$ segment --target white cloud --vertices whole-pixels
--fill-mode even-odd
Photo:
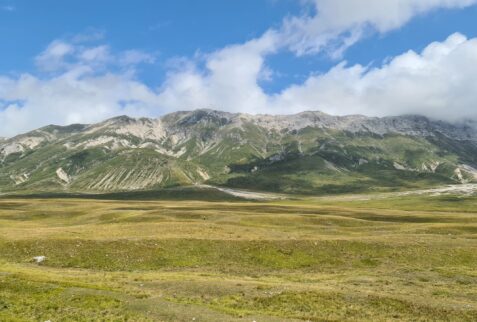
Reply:
[[[24,74],[16,78],[6,76],[0,77],[0,136],[9,136],[49,124],[91,123],[121,114],[125,114],[133,116],[153,116],[159,103],[157,93],[136,79],[134,70],[137,64],[151,62],[154,56],[137,51],[127,51],[113,54],[108,46],[104,45],[89,47],[73,44],[63,40],[58,40],[51,43],[35,60],[40,69],[47,72],[40,77],[29,73]],[[124,57],[128,58],[126,69],[123,69]]]
[[[313,6],[313,14],[304,15],[299,17],[292,17],[285,20],[281,30],[282,36],[282,44],[287,44],[293,51],[299,55],[315,53],[325,50],[330,52],[333,56],[338,57],[347,48],[355,43],[365,35],[368,30],[384,33],[400,28],[407,23],[414,17],[438,9],[464,8],[477,3],[477,0],[338,0],[305,0]]]
[[[143,63],[149,64],[153,64],[156,60],[155,56],[145,52],[137,50],[128,50],[121,54],[119,58],[119,63],[124,66],[135,65]]]
[[[65,59],[68,55],[72,54],[76,50],[73,46],[63,41],[58,40],[53,42],[35,59],[37,66],[43,70],[48,71],[54,71],[63,68],[67,66]]]
[[[205,60],[206,70],[202,71],[192,61],[186,61],[183,68],[170,74],[162,89],[159,100],[169,109],[189,109],[197,107],[206,107],[239,111],[250,111],[267,104],[267,97],[258,84],[259,80],[267,75],[267,70],[264,64],[264,57],[276,50],[276,33],[268,32],[264,36],[241,45],[230,46],[206,56]]]
[[[165,82],[157,89],[150,88],[135,78],[134,68],[138,63],[155,63],[155,55],[136,50],[117,53],[105,45],[87,46],[79,39],[53,41],[36,59],[37,66],[48,74],[25,74],[15,78],[0,75],[0,136],[11,135],[48,124],[89,123],[120,114],[135,116],[155,116],[171,111],[206,107],[238,112],[261,113],[289,113],[313,109],[335,114],[361,113],[368,115],[382,115],[416,113],[446,120],[457,120],[464,117],[476,118],[477,95],[473,87],[477,80],[477,41],[456,33],[445,41],[431,44],[422,53],[408,52],[391,59],[378,68],[370,69],[361,65],[349,66],[343,61],[327,72],[309,77],[303,84],[293,84],[279,94],[267,94],[260,86],[260,81],[269,79],[273,72],[266,65],[266,58],[281,50],[291,50],[299,55],[327,51],[336,57],[371,30],[382,33],[398,28],[417,15],[439,8],[459,8],[474,4],[477,0],[341,0],[307,0],[315,9],[311,14],[286,19],[280,28],[269,30],[260,37],[241,44],[232,45],[208,54],[198,54],[190,59],[178,59],[168,73]]]
[[[87,38],[87,34],[80,37],[74,36],[71,41],[61,40],[55,40],[39,55],[35,59],[36,65],[41,71],[54,73],[69,72],[68,73],[89,70],[103,71],[108,67],[112,67],[129,68],[141,64],[151,64],[155,62],[155,55],[138,50],[127,50],[123,52],[113,53],[108,45],[87,46],[83,45],[79,39],[86,41],[92,41],[92,38]]]
[[[350,114],[357,113],[380,116],[406,114],[421,114],[433,118],[454,121],[469,118],[477,119],[477,93],[474,88],[477,81],[477,39],[468,39],[457,32],[443,42],[436,42],[429,45],[420,53],[410,51],[394,58],[388,63],[378,68],[371,69],[358,65],[347,67],[343,62],[325,74],[310,77],[304,84],[290,87],[274,98],[275,107],[284,110],[290,108],[295,111],[307,108],[318,108],[332,114]]]
[[[134,116],[151,116],[151,113],[158,104],[157,97],[154,92],[143,84],[125,75],[106,74],[99,76],[91,76],[71,77],[67,74],[47,80],[41,80],[29,74],[26,74],[17,79],[0,79],[1,89],[0,96],[7,104],[0,113],[0,123],[2,127],[0,131],[0,136],[9,136],[27,130],[48,124],[90,123],[121,114],[126,114]]]
[[[477,81],[477,39],[468,39],[463,35],[456,33],[443,42],[431,43],[421,54],[410,51],[394,58],[379,68],[369,69],[361,65],[347,66],[345,62],[339,64],[326,73],[309,77],[303,84],[293,85],[276,95],[267,95],[258,84],[261,74],[265,68],[263,57],[263,47],[258,51],[250,49],[251,43],[240,46],[230,47],[209,56],[207,62],[207,71],[203,73],[192,67],[188,66],[186,70],[171,74],[160,95],[160,102],[170,109],[179,109],[201,107],[212,107],[236,111],[255,113],[291,113],[313,109],[335,114],[362,114],[380,116],[406,114],[422,114],[432,118],[454,121],[464,118],[477,118],[477,93],[474,88]]]
[[[199,107],[207,107],[237,111],[274,113],[326,107],[336,105],[327,102],[334,100],[344,104],[353,97],[340,92],[357,89],[343,87],[342,83],[348,83],[347,74],[365,75],[368,71],[362,66],[347,68],[342,63],[321,78],[310,78],[305,84],[293,85],[281,94],[268,96],[259,85],[259,81],[272,73],[266,66],[266,57],[280,50],[289,49],[299,55],[316,53],[325,50],[335,57],[339,57],[345,50],[363,37],[369,29],[384,33],[402,26],[415,16],[440,8],[460,8],[475,4],[477,0],[367,0],[363,1],[353,0],[307,0],[313,7],[312,13],[297,17],[286,18],[281,28],[269,30],[261,37],[243,44],[230,46],[201,58],[205,60],[205,69],[200,68],[202,62],[194,60],[187,61],[182,69],[172,71],[162,89],[160,100],[169,109],[189,109]],[[371,114],[371,109],[360,108],[361,113]],[[318,88],[312,85],[318,81],[324,88]],[[340,113],[339,109],[328,107],[329,111]],[[330,79],[337,78],[336,84],[331,86]],[[340,111],[350,111],[359,109],[344,108]]]
[[[102,46],[98,46],[91,48],[82,49],[79,55],[80,60],[85,61],[83,62],[105,63],[113,59],[110,53],[110,51],[109,47],[105,45],[100,45]]]
[[[45,79],[26,74],[18,78],[0,77],[0,136],[7,136],[48,124],[90,123],[121,114],[136,116],[156,116],[170,111],[208,107],[237,112],[260,113],[293,113],[305,110],[320,110],[333,114],[363,114],[373,116],[408,114],[421,114],[433,118],[455,121],[465,118],[477,119],[477,93],[474,88],[477,81],[477,38],[469,39],[457,32],[444,41],[430,44],[420,53],[409,51],[391,59],[378,68],[370,68],[359,65],[349,66],[343,61],[326,73],[310,76],[304,83],[292,85],[280,93],[266,94],[258,83],[267,71],[264,57],[277,49],[273,44],[277,35],[272,32],[266,36],[242,45],[232,46],[208,55],[195,58],[200,61],[180,60],[159,89],[151,89],[136,79],[133,72],[97,72],[83,60],[71,66],[59,74]],[[70,51],[58,50],[55,59]],[[205,60],[206,70],[200,70],[201,60]]]

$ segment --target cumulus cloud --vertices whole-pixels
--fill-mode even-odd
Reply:
[[[154,55],[142,51],[136,50],[128,50],[121,54],[120,53],[119,62],[120,64],[124,66],[135,65],[143,63],[152,64],[156,61],[156,59]]]
[[[389,60],[376,69],[360,65],[348,66],[346,62],[341,62],[327,72],[310,76],[304,83],[292,85],[279,93],[267,94],[260,86],[260,80],[266,76],[265,56],[272,53],[278,47],[269,45],[275,41],[276,33],[271,32],[267,36],[242,45],[232,46],[198,58],[196,63],[190,60],[182,61],[171,71],[163,85],[157,89],[150,88],[139,81],[130,71],[112,73],[107,71],[98,74],[88,60],[80,60],[58,74],[45,79],[26,74],[18,78],[0,77],[0,136],[8,136],[49,123],[62,124],[94,122],[120,114],[135,116],[156,116],[170,111],[208,107],[236,112],[284,114],[310,110],[320,110],[333,114],[362,114],[374,116],[409,114],[421,114],[432,118],[450,121],[458,121],[464,118],[477,119],[477,93],[474,88],[477,81],[477,38],[469,39],[457,32],[441,42],[430,43],[422,52],[408,51]],[[54,62],[70,50],[52,50],[59,55],[53,55]],[[200,68],[201,60],[205,60],[205,70]]]
[[[0,113],[1,135],[7,136],[48,124],[65,124],[94,122],[121,114],[125,114],[133,116],[150,116],[153,109],[158,106],[157,95],[143,84],[125,75],[106,74],[99,76],[76,75],[71,77],[68,73],[45,81],[28,74],[22,76],[17,80],[0,79],[1,88],[0,95],[3,101],[3,109]],[[0,101],[0,109],[2,106],[2,101]]]
[[[356,76],[352,81],[359,81],[361,87],[365,87],[364,79],[370,82],[371,71],[362,66],[346,67],[345,63],[340,64],[327,73],[318,77],[310,77],[304,84],[292,85],[282,93],[268,96],[259,85],[260,80],[272,74],[266,65],[266,58],[280,50],[289,49],[298,55],[311,54],[326,51],[337,59],[350,46],[361,39],[369,30],[384,33],[402,26],[415,16],[441,8],[462,8],[477,3],[477,0],[368,0],[364,1],[350,0],[306,0],[305,3],[312,7],[312,11],[300,16],[286,18],[280,28],[269,30],[261,37],[242,44],[227,47],[201,58],[205,61],[205,68],[200,68],[204,61],[191,60],[184,64],[184,68],[172,71],[164,84],[160,96],[161,102],[170,109],[179,109],[201,107],[209,107],[241,112],[255,112],[278,113],[320,108],[336,113],[342,114],[354,111],[370,115],[387,113],[411,112],[416,103],[400,110],[373,106],[363,107],[366,103],[373,104],[371,100],[364,100],[350,109],[351,101],[356,105],[356,99],[351,95],[343,95],[350,91],[357,92],[357,88],[352,88],[350,75]],[[448,76],[457,71],[447,69],[440,71]],[[349,83],[348,89],[342,86]],[[415,113],[424,112],[421,108]],[[387,66],[383,66],[383,74]]]
[[[438,9],[464,8],[477,3],[477,0],[356,0],[305,0],[313,8],[312,13],[296,17],[291,17],[286,19],[281,30],[281,43],[289,46],[297,55],[316,53],[325,50],[335,57],[339,57],[345,49],[354,44],[370,31],[385,33],[401,27],[407,23],[414,17]]]
[[[477,93],[474,88],[477,78],[477,39],[468,39],[457,32],[444,41],[430,44],[420,53],[410,51],[396,57],[380,67],[369,69],[361,65],[347,66],[345,62],[339,64],[325,74],[310,77],[304,84],[292,86],[273,98],[278,109],[284,110],[290,107],[295,111],[313,107],[334,114],[362,114],[380,116],[406,114],[421,114],[432,118],[450,121],[457,121],[467,118],[477,119]]]
[[[249,112],[267,105],[267,96],[257,83],[267,75],[264,60],[266,55],[273,53],[277,49],[276,42],[277,33],[269,32],[264,36],[241,45],[230,46],[205,56],[205,70],[201,70],[197,63],[190,61],[182,63],[183,67],[170,73],[161,90],[160,97],[162,104],[170,109],[190,109],[198,106],[236,111]]]
[[[469,39],[457,32],[444,41],[432,43],[420,53],[410,51],[396,57],[380,67],[371,69],[361,65],[347,66],[346,62],[340,63],[326,73],[311,76],[302,84],[293,85],[278,94],[267,95],[259,85],[260,76],[264,68],[264,62],[261,55],[246,46],[231,47],[208,56],[207,71],[203,73],[191,67],[170,76],[160,96],[160,101],[171,109],[200,106],[217,107],[226,106],[228,110],[240,112],[263,113],[291,113],[314,109],[334,114],[361,114],[378,116],[408,114],[421,114],[429,117],[452,121],[457,121],[463,118],[477,118],[477,93],[473,88],[477,80],[477,39]],[[242,51],[250,54],[248,57]]]
[[[402,26],[415,16],[440,8],[461,8],[474,4],[477,0],[340,0],[303,0],[313,9],[302,16],[286,18],[281,27],[268,30],[262,36],[242,44],[231,45],[217,51],[177,60],[168,71],[165,82],[158,88],[150,88],[137,79],[134,68],[139,64],[150,64],[156,61],[156,55],[136,50],[115,52],[107,45],[85,45],[85,42],[97,41],[105,35],[99,31],[92,37],[81,35],[68,40],[55,40],[35,59],[39,73],[27,73],[18,77],[0,76],[0,136],[9,136],[48,124],[90,123],[121,114],[136,116],[155,116],[176,110],[203,108],[213,108],[236,112],[261,113],[291,113],[307,110],[320,110],[334,114],[358,113],[367,115],[416,114],[453,121],[465,118],[477,118],[475,110],[477,95],[473,87],[477,80],[477,41],[456,33],[444,41],[431,44],[421,53],[410,51],[389,60],[377,68],[339,63],[328,72],[312,75],[302,84],[292,84],[280,93],[268,94],[259,84],[274,75],[267,65],[267,58],[280,51],[289,50],[298,55],[312,54],[325,51],[337,58],[350,46],[361,39],[370,31],[384,33]]]
[[[67,63],[65,61],[65,57],[74,52],[75,50],[73,46],[65,42],[57,40],[51,43],[35,60],[38,67],[46,71],[53,71],[67,66]]]
[[[0,76],[0,136],[9,136],[49,124],[91,123],[121,114],[125,114],[133,116],[151,116],[159,104],[157,93],[136,79],[134,68],[139,64],[150,62],[154,56],[136,50],[117,53],[113,54],[108,46],[104,45],[88,47],[58,40],[53,42],[35,59],[39,69],[47,73],[39,76],[28,73],[23,74],[16,78],[9,76]]]
[[[62,72],[89,67],[93,67],[97,71],[107,68],[114,67],[125,67],[134,66],[140,64],[151,64],[155,62],[155,55],[138,50],[127,50],[123,52],[113,53],[111,49],[108,45],[86,46],[77,39],[87,39],[85,35],[82,35],[81,38],[75,36],[71,41],[59,40],[54,41],[39,55],[35,59],[36,65],[41,71],[48,72]],[[84,41],[91,41],[91,37],[89,39]]]
[[[89,62],[101,63],[105,63],[112,59],[110,52],[109,47],[105,45],[100,45],[102,46],[97,46],[92,48],[88,48],[81,51],[79,55],[79,57],[82,61]]]

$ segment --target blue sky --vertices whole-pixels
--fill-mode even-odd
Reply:
[[[454,98],[453,93],[466,93],[468,83],[477,77],[474,70],[466,68],[462,77],[455,60],[467,59],[470,66],[475,62],[471,56],[477,31],[477,1],[471,0],[304,0],[187,0],[163,1],[141,0],[64,1],[56,0],[0,0],[0,122],[3,126],[0,135],[8,136],[46,124],[89,123],[120,114],[136,116],[157,116],[176,110],[202,108],[215,108],[234,112],[265,113],[292,113],[304,110],[318,109],[335,114],[356,113],[379,116],[414,112],[450,121],[474,117],[474,96]],[[410,98],[390,105],[384,103],[395,100],[404,89],[410,91]],[[442,87],[455,86],[455,82],[462,82],[462,86],[443,96]],[[455,115],[449,115],[450,101],[460,105],[454,107]],[[454,76],[459,76],[451,85],[445,82]],[[436,53],[427,55],[422,52],[427,48]],[[429,86],[424,88],[423,82],[432,78]],[[390,89],[401,86],[397,93]]]
[[[248,0],[226,1],[221,0],[205,1],[178,0],[172,1],[137,0],[135,1],[113,0],[91,1],[66,1],[56,0],[34,1],[24,0],[0,1],[5,6],[12,6],[16,10],[0,12],[0,41],[2,45],[2,59],[0,63],[0,72],[32,70],[35,66],[33,58],[40,52],[54,39],[67,38],[83,33],[104,32],[104,40],[116,50],[126,50],[132,48],[158,53],[160,57],[159,65],[168,59],[179,56],[192,56],[197,51],[209,52],[234,43],[241,43],[260,35],[273,25],[278,25],[287,14],[301,10],[293,1]],[[147,78],[152,82],[156,81],[152,76]]]

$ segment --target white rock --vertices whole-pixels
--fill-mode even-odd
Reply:
[[[46,260],[46,256],[35,256],[37,257],[33,257],[33,260],[37,263],[39,264],[45,261]]]
[[[70,178],[66,172],[61,168],[58,168],[56,171],[56,173],[59,179],[66,183],[70,183]]]
[[[407,168],[400,164],[396,162],[395,161],[393,165],[395,169],[400,170],[407,170]]]
[[[465,182],[465,180],[462,172],[460,168],[456,168],[454,172],[454,174],[459,181],[463,183]]]
[[[360,166],[366,164],[370,163],[369,162],[368,160],[364,159],[359,159],[359,164]]]
[[[209,174],[204,170],[202,169],[197,169],[198,174],[202,177],[203,180],[209,180],[210,178]]]

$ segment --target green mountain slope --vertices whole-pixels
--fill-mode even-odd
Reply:
[[[123,116],[92,125],[49,126],[0,142],[0,192],[107,192],[156,189],[178,186],[187,186],[204,183],[256,190],[296,193],[333,193],[413,188],[443,184],[473,182],[477,177],[477,132],[473,125],[453,125],[416,116],[381,118],[369,118],[362,116],[335,117],[318,112],[307,112],[289,116],[281,116],[234,114],[209,110],[171,113],[159,119],[134,119]]]

